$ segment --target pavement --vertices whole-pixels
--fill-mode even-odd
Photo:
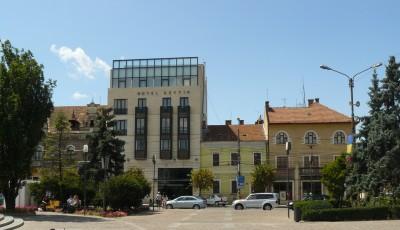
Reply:
[[[287,216],[287,209],[274,209],[270,211],[264,211],[259,209],[239,210],[234,210],[230,207],[213,207],[200,210],[171,209],[152,212],[147,212],[126,217],[118,218],[106,218],[45,212],[41,212],[34,216],[24,218],[25,224],[21,229],[47,230],[51,229],[76,230],[88,229],[93,230],[131,229],[138,230],[186,229],[195,230],[234,229],[253,230],[264,229],[319,230],[340,230],[344,229],[349,230],[367,230],[371,229],[388,230],[398,230],[400,225],[400,220],[374,221],[329,222],[301,222],[297,223],[293,221],[293,211],[290,212],[290,220]]]

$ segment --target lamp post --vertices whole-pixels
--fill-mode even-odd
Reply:
[[[326,70],[332,71],[344,76],[348,78],[349,82],[349,84],[351,99],[350,103],[351,109],[352,129],[352,134],[354,135],[356,131],[355,128],[354,109],[354,105],[358,106],[357,107],[361,104],[358,102],[355,103],[357,104],[354,104],[353,99],[353,93],[354,83],[355,77],[373,68],[376,68],[382,66],[382,63],[377,63],[357,73],[352,76],[350,76],[346,74],[334,69],[330,67],[325,65],[321,65],[320,68]],[[354,142],[354,137],[353,139],[353,144]]]
[[[153,213],[154,211],[155,195],[155,173],[156,169],[155,171],[156,161],[156,157],[154,154],[152,158],[153,168],[153,184],[152,188],[153,186],[152,191],[152,201]]]
[[[241,175],[240,170],[240,164],[241,160],[240,151],[240,121],[240,117],[237,118],[238,122],[238,126],[237,130],[238,136],[237,134],[238,144],[237,142],[238,150],[238,154],[237,159],[238,157],[237,164],[237,199],[240,199],[240,192],[239,179]]]
[[[288,203],[287,206],[287,210],[288,218],[290,218],[290,214],[289,201],[289,156],[291,148],[291,142],[289,142],[287,141],[285,146],[287,157],[287,177],[286,194],[286,198]]]
[[[104,182],[106,183],[108,175],[108,168],[110,157],[109,155],[104,155],[102,158],[102,167],[104,170]],[[105,187],[103,190],[103,210],[106,211],[106,200]]]
[[[86,189],[87,179],[87,168],[89,161],[87,161],[88,146],[86,143],[83,147],[83,150],[82,150],[84,154],[83,155],[84,159],[83,159],[85,164],[84,165],[84,185],[83,183],[84,189],[84,215],[86,215],[86,207],[87,193]]]

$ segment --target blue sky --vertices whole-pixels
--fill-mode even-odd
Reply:
[[[328,1],[315,0],[303,1],[186,1],[182,0],[160,1],[106,1],[102,0],[84,1],[24,1],[14,0],[1,2],[0,25],[0,40],[10,39],[15,47],[30,49],[41,64],[45,65],[45,77],[57,80],[58,85],[54,93],[54,105],[85,105],[93,99],[98,103],[107,104],[107,89],[110,85],[107,70],[113,59],[189,56],[197,56],[205,62],[208,81],[208,114],[209,124],[221,124],[226,119],[235,119],[238,115],[248,123],[254,122],[263,111],[264,101],[268,99],[272,106],[295,106],[302,101],[302,85],[304,81],[306,98],[320,98],[321,103],[346,114],[350,113],[349,100],[350,96],[347,79],[339,75],[319,68],[320,64],[326,64],[350,75],[378,62],[386,64],[389,56],[393,55],[400,59],[400,33],[398,13],[400,2],[395,0],[375,1],[348,1],[344,0]],[[368,90],[372,72],[366,72],[355,81],[355,100],[360,100],[361,106],[354,112],[360,116],[367,113]],[[384,67],[377,70],[381,78],[384,73]]]

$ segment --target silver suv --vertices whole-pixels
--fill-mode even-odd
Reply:
[[[276,193],[253,193],[249,195],[248,194],[248,198],[236,200],[232,203],[232,207],[237,210],[240,210],[246,208],[261,208],[264,210],[270,210],[275,207],[278,206],[279,200],[279,195]]]

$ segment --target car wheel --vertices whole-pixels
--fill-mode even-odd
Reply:
[[[263,207],[263,210],[271,210],[272,208],[273,207],[269,204],[265,204]]]
[[[196,204],[196,205],[193,206],[193,209],[200,209],[200,206]]]
[[[215,202],[215,206],[219,206],[219,202]]]
[[[236,206],[235,204],[235,209],[238,210],[243,210],[244,208],[242,204],[237,204]]]
[[[168,209],[173,209],[173,206],[170,204],[169,204],[165,207]]]

